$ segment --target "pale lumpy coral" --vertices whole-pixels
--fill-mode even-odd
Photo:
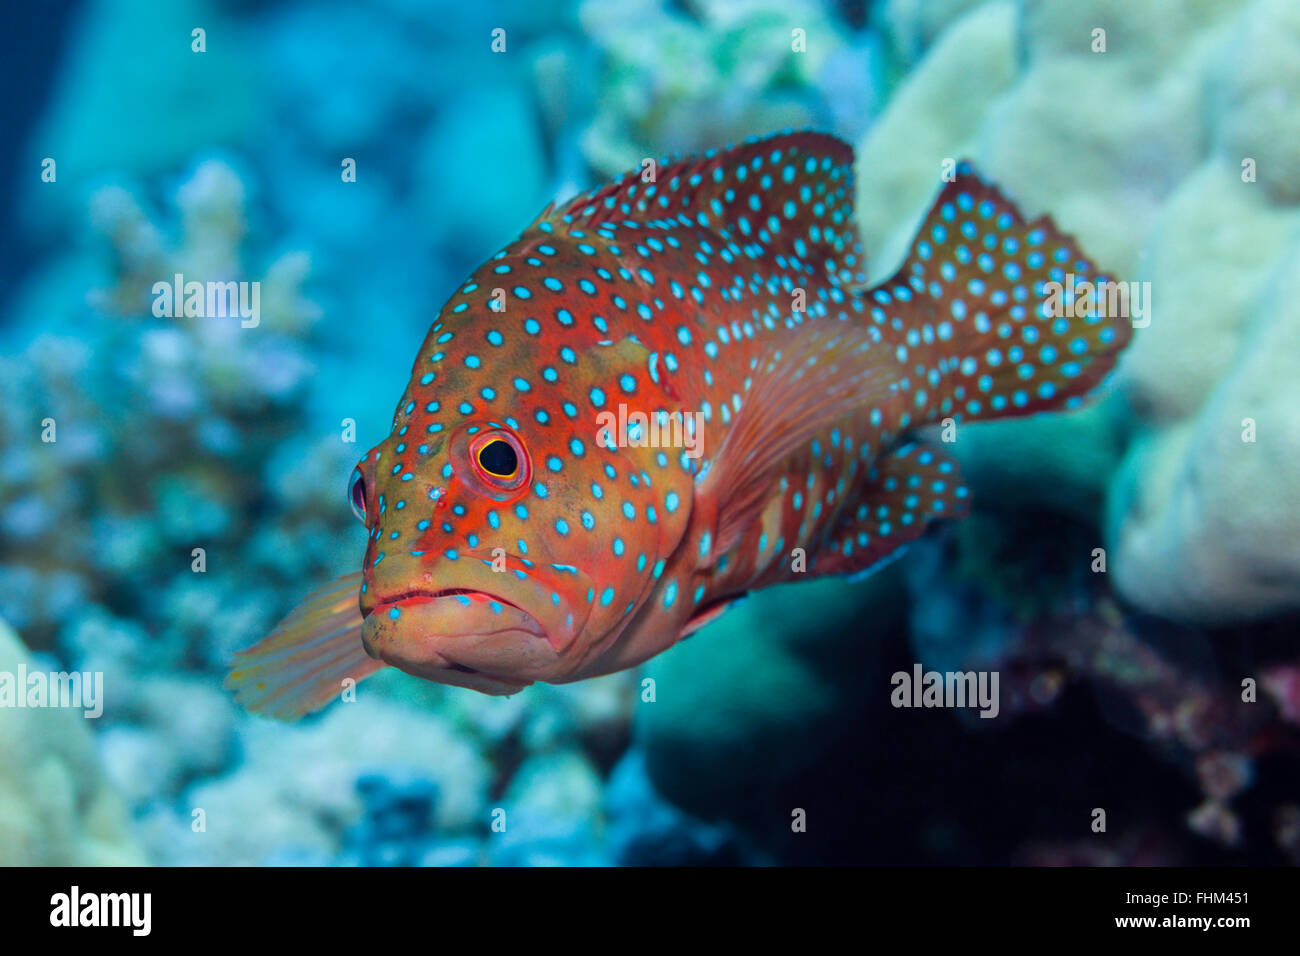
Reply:
[[[66,866],[139,865],[145,859],[129,834],[120,801],[101,770],[93,738],[82,711],[47,707],[0,706],[0,866]],[[39,665],[9,626],[0,620],[0,673],[13,675],[38,671]]]
[[[1032,216],[1048,213],[1115,277],[1149,283],[1151,311],[1100,403],[1075,414],[965,427],[955,446],[980,494],[1013,502],[1104,513],[1109,570],[1120,593],[1141,610],[1191,622],[1224,623],[1300,611],[1300,426],[1293,411],[1300,402],[1300,17],[1300,8],[1288,0],[1141,4],[1106,0],[1085,5],[980,3],[936,36],[908,3],[890,4],[894,32],[929,46],[858,150],[858,199],[864,237],[876,278],[890,274],[937,187],[944,160],[967,155]]]

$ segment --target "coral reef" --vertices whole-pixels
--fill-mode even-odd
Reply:
[[[37,647],[48,648],[58,639],[92,654],[106,643],[102,634],[91,641],[78,632],[120,618],[124,630],[156,634],[148,655],[132,663],[161,670],[201,657],[214,662],[265,629],[277,609],[266,583],[329,573],[337,567],[312,556],[330,553],[318,543],[348,527],[328,497],[302,480],[312,468],[330,470],[336,482],[346,475],[353,452],[338,438],[307,427],[303,402],[312,373],[307,333],[319,313],[299,295],[309,264],[301,253],[285,254],[261,271],[261,322],[256,328],[242,328],[240,318],[154,318],[150,290],[159,277],[184,274],[224,279],[242,276],[239,243],[244,230],[243,183],[228,165],[202,162],[177,191],[174,226],[155,225],[126,188],[105,186],[92,198],[91,217],[97,231],[107,237],[120,269],[112,284],[90,293],[92,320],[72,329],[40,335],[7,364],[0,436],[10,452],[0,493],[6,535],[0,546],[0,607]],[[262,519],[269,492],[275,522]]]
[[[55,157],[58,181],[21,196],[28,236],[46,255],[7,308],[14,330],[0,376],[0,613],[63,665],[102,672],[113,704],[94,728],[108,783],[121,794],[153,863],[541,863],[739,859],[738,844],[663,803],[646,776],[629,757],[629,727],[638,696],[631,676],[531,691],[524,699],[486,700],[383,674],[360,697],[301,727],[272,727],[239,712],[217,686],[231,649],[252,643],[314,583],[351,568],[362,538],[341,497],[359,445],[384,425],[407,346],[423,333],[432,302],[555,194],[586,186],[595,170],[774,126],[813,123],[857,135],[871,118],[878,86],[877,39],[817,4],[719,3],[538,8],[517,2],[453,10],[396,0],[363,17],[339,3],[286,3],[261,11],[203,0],[182,0],[160,15],[138,0],[93,0],[69,31],[68,65],[24,151],[31,163]],[[153,283],[179,273],[194,279],[261,282],[261,321],[154,315]],[[494,28],[505,28],[507,55],[494,57],[488,45]],[[340,163],[355,158],[357,181],[341,183]],[[204,26],[206,49],[191,49],[193,25]],[[496,808],[508,821],[501,833],[490,829]]]
[[[638,0],[614,4],[590,0],[580,6],[580,21],[602,56],[602,95],[581,139],[584,156],[597,172],[611,176],[640,165],[643,159],[701,151],[763,131],[783,128],[818,127],[855,139],[874,115],[882,60],[871,35],[854,36],[826,5],[806,0],[696,0],[683,4]]]
[[[905,559],[910,625],[820,627],[818,637],[870,694],[880,669],[850,665],[864,631],[875,634],[883,659],[901,653],[939,669],[992,668],[1009,679],[1008,731],[1016,759],[1038,752],[1016,727],[1028,712],[1087,712],[1077,696],[1084,687],[1109,701],[1093,720],[1132,713],[1114,733],[1136,738],[1182,772],[1163,783],[1183,804],[1173,817],[1225,851],[1294,857],[1294,805],[1260,806],[1258,766],[1293,767],[1294,648],[1256,648],[1229,673],[1197,674],[1196,650],[1240,638],[1186,628],[1170,636],[1131,609],[1210,626],[1300,610],[1294,473],[1300,473],[1300,438],[1282,410],[1294,403],[1295,361],[1294,250],[1299,222],[1287,184],[1291,158],[1261,139],[1290,103],[1300,52],[1291,8],[1261,3],[1164,6],[1164,18],[1120,4],[889,3],[884,13],[895,56],[909,69],[858,150],[858,214],[875,279],[891,275],[940,183],[944,161],[968,155],[1035,215],[1047,210],[1117,277],[1151,281],[1152,313],[1104,400],[1072,414],[962,426],[953,448],[976,492],[977,516]],[[816,803],[851,766],[888,767],[887,788],[915,772],[919,789],[932,771],[891,761],[883,744],[844,738],[844,724],[903,734],[886,714],[856,712],[824,673],[807,683],[826,694],[829,716],[804,714],[806,653],[773,664],[787,683],[774,694],[763,665],[798,624],[782,619],[775,594],[762,613],[748,620],[738,611],[655,665],[687,707],[644,711],[638,718],[653,778],[674,799],[708,817],[740,821],[756,839],[771,841],[784,827],[763,797],[779,795],[791,806]],[[1169,862],[1189,858],[1176,827],[1136,806],[1116,843],[1082,850],[1048,818],[1022,830],[1007,861]],[[898,859],[964,859],[957,830]],[[1124,801],[1085,764],[1061,769],[1103,801]],[[1246,42],[1258,47],[1268,68],[1233,69]],[[864,822],[862,841],[889,859],[889,841]],[[1269,164],[1269,179],[1242,177],[1244,157]],[[804,852],[817,836],[781,836],[786,854]],[[779,731],[787,712],[804,727],[795,745]],[[1244,702],[1238,681],[1249,676],[1261,687],[1257,703]],[[1122,611],[1105,597],[1110,580],[1127,605]],[[1092,50],[1097,27],[1106,29],[1107,53]],[[804,585],[785,598],[799,606]],[[833,606],[848,596],[810,603]]]
[[[1222,623],[1300,611],[1300,514],[1293,475],[1300,471],[1300,435],[1290,414],[1300,373],[1292,343],[1300,336],[1295,290],[1300,233],[1294,135],[1300,124],[1293,92],[1300,80],[1300,14],[1286,1],[1143,5],[1106,1],[1080,5],[984,3],[940,33],[914,4],[889,4],[894,34],[932,42],[860,146],[858,201],[874,276],[892,272],[915,222],[933,194],[945,159],[968,155],[1033,215],[1047,211],[1117,278],[1149,283],[1151,313],[1119,371],[1115,400],[1067,417],[970,426],[955,446],[979,492],[989,498],[1072,508],[1085,517],[1104,501],[1110,570],[1124,599],[1148,612],[1192,622]]]
[[[75,21],[43,115],[20,151],[29,170],[55,157],[59,177],[18,190],[31,270],[5,300],[0,365],[0,585],[0,633],[0,672],[31,664],[102,672],[109,706],[94,722],[55,710],[0,710],[0,864],[635,865],[806,863],[1300,863],[1300,810],[1293,789],[1300,703],[1293,614],[1300,611],[1300,433],[1294,423],[1300,334],[1300,13],[1288,0],[888,1],[872,5],[736,0],[460,4],[380,0],[363,12],[335,0],[254,5],[213,0],[89,0]],[[219,687],[230,652],[255,641],[312,586],[355,567],[364,542],[342,496],[357,453],[384,432],[412,349],[453,284],[552,200],[655,157],[804,125],[858,141],[858,212],[874,278],[893,272],[948,159],[967,155],[1034,215],[1047,211],[1117,278],[1150,282],[1152,311],[1103,401],[1068,415],[963,426],[953,449],[975,491],[976,513],[863,582],[821,581],[754,595],[678,647],[631,673],[493,699],[384,672],[318,717],[284,726],[243,714]],[[994,668],[1004,679],[1000,720],[891,708],[889,675],[918,661],[939,669]],[[154,314],[153,284],[173,277],[260,282],[260,322]],[[1112,833],[1087,834],[1082,805],[1108,808]],[[207,51],[189,48],[194,25],[205,26]]]
[[[71,866],[138,865],[146,860],[129,831],[121,800],[102,772],[93,736],[81,712],[53,708],[31,709],[0,706],[0,866]],[[0,672],[10,675],[48,665],[33,658],[8,626],[0,620]]]
[[[853,727],[865,724],[863,685],[886,681],[882,653],[887,640],[906,631],[906,612],[897,567],[888,567],[859,584],[828,580],[786,586],[754,595],[668,653],[647,663],[644,673],[654,681],[654,701],[639,704],[635,729],[637,742],[644,747],[647,773],[657,789],[676,804],[706,820],[725,820],[744,825],[754,842],[771,850],[788,849],[791,810],[802,805],[800,792],[790,793],[790,783],[833,760],[854,737]]]

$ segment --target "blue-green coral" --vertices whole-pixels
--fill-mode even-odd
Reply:
[[[973,7],[938,36],[860,147],[858,207],[874,273],[890,272],[946,158],[969,155],[1033,214],[1047,211],[1105,267],[1123,279],[1150,282],[1152,313],[1120,366],[1115,399],[1068,417],[970,426],[954,445],[980,491],[995,498],[1107,513],[1105,544],[1117,588],[1134,605],[1157,614],[1191,621],[1226,622],[1300,611],[1300,434],[1294,426],[1300,317],[1294,277],[1300,273],[1300,101],[1300,10],[1285,0],[1140,4],[1105,0],[1084,4],[986,2]],[[912,25],[920,12],[897,2],[890,7]]]

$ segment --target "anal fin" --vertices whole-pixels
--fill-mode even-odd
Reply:
[[[899,554],[900,549],[923,535],[931,523],[938,520],[964,517],[968,510],[969,492],[953,460],[930,447],[913,443],[884,455],[872,465],[856,506],[846,510],[809,567],[818,574],[862,574],[874,570]]]
[[[729,609],[744,600],[744,592],[710,602],[695,611],[683,628],[679,640],[693,634],[719,618]]]

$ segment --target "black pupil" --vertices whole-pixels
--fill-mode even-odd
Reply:
[[[508,477],[514,473],[518,464],[518,459],[514,448],[507,442],[503,440],[493,440],[482,447],[478,454],[480,465],[491,474],[502,477]]]

